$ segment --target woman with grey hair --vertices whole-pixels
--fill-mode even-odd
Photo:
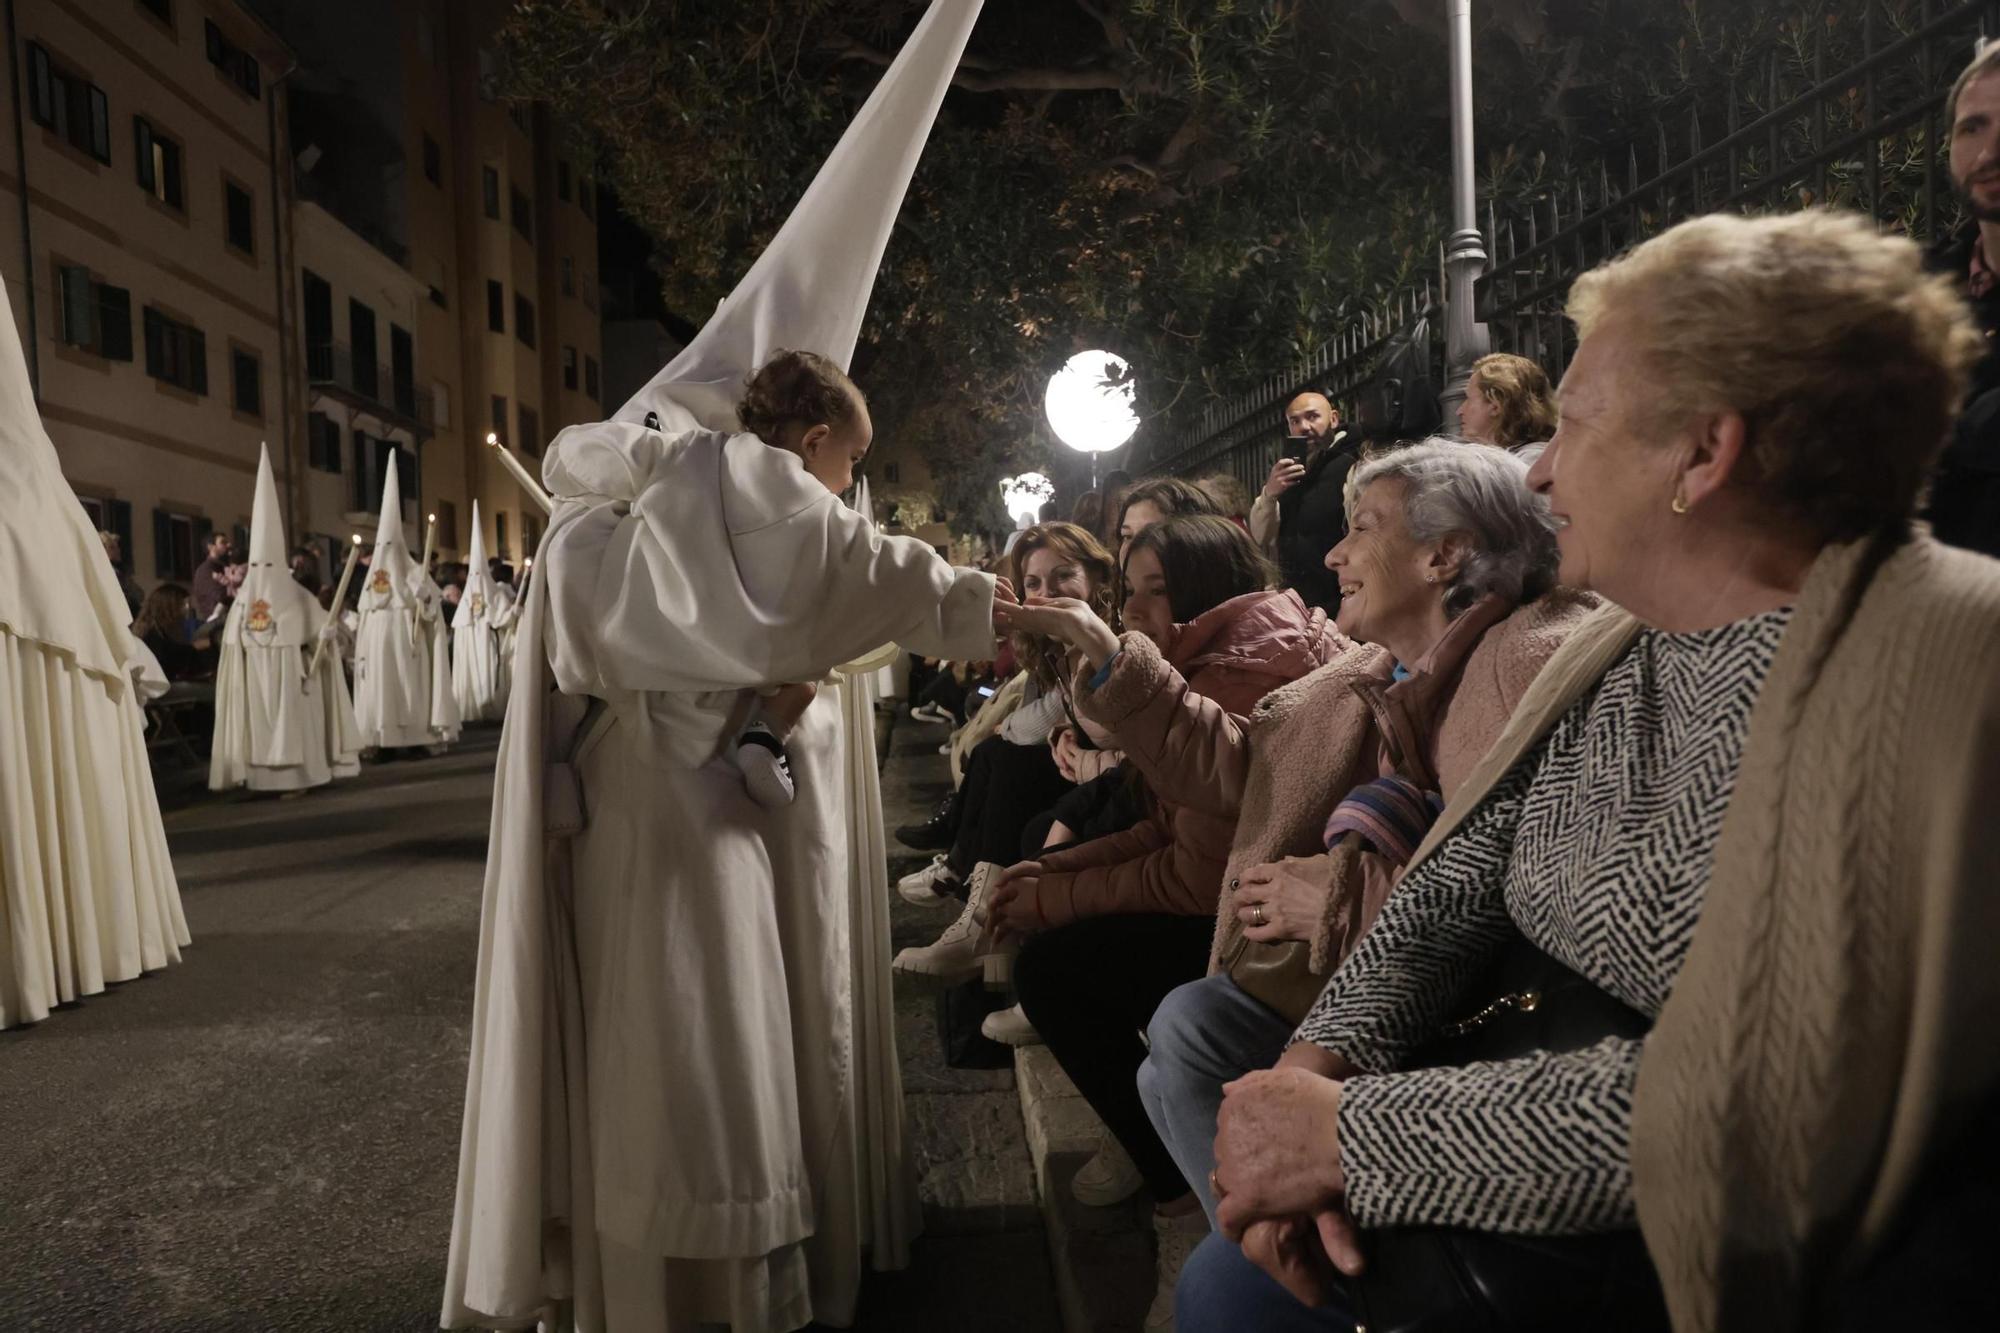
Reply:
[[[1074,698],[1082,716],[1108,729],[1159,797],[1235,824],[1207,976],[1171,991],[1153,1017],[1138,1086],[1152,1124],[1208,1219],[1216,1208],[1207,1183],[1224,1083],[1275,1061],[1330,973],[1370,924],[1429,822],[1496,737],[1542,664],[1588,609],[1585,599],[1555,590],[1556,530],[1546,504],[1528,490],[1526,463],[1492,448],[1435,438],[1357,464],[1348,489],[1349,533],[1325,558],[1343,588],[1337,625],[1346,641],[1330,664],[1267,695],[1246,718],[1193,693],[1151,640],[1130,632],[1114,643],[1086,644]],[[1012,612],[1017,622],[1060,637],[1071,617],[1056,604]],[[1169,1246],[1163,1231],[1159,1282],[1170,1291],[1190,1245]]]

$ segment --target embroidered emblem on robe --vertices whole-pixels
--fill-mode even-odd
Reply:
[[[378,567],[372,571],[369,585],[370,591],[379,594],[387,594],[390,590],[391,585],[389,573],[386,567]]]
[[[270,604],[267,600],[259,599],[251,603],[245,625],[247,630],[257,633],[264,633],[270,631],[275,623],[270,610]]]

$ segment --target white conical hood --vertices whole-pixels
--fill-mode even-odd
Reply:
[[[260,455],[253,502],[249,559],[252,570],[266,566],[286,567],[288,563],[286,536],[267,445],[260,441]]]
[[[242,584],[237,593],[226,631],[232,642],[239,635],[260,646],[297,646],[309,641],[324,617],[315,599],[292,578],[282,514],[267,447],[262,445],[253,500],[249,561]]]
[[[981,7],[981,0],[935,0],[772,242],[687,348],[620,409],[613,419],[641,423],[649,412],[657,413],[664,428],[740,430],[735,411],[746,377],[779,349],[814,351],[848,367],[890,233],[938,111]]]
[[[403,523],[398,469],[392,459],[386,471],[378,529],[360,605],[365,609],[389,604],[408,605],[413,594],[415,562],[407,546]]]
[[[478,502],[475,498],[472,508],[472,533],[467,575],[453,623],[455,628],[463,627],[490,613],[495,607],[495,582],[491,576],[485,550]]]
[[[54,447],[44,429],[28,377],[24,353],[5,286],[0,283],[0,624],[16,637],[45,644],[71,654],[85,668],[122,682],[126,663],[141,650],[129,631],[131,613],[93,527],[65,478]]]

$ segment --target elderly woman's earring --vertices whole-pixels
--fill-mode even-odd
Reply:
[[[1437,577],[1435,573],[1430,573],[1426,575],[1425,580],[1427,584],[1435,584],[1437,581]]]
[[[1677,492],[1673,498],[1670,507],[1672,512],[1677,515],[1686,515],[1689,511],[1689,507],[1684,497]]]

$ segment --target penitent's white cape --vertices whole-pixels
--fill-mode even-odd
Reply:
[[[411,556],[405,540],[397,470],[388,468],[377,538],[359,600],[355,647],[354,707],[364,747],[437,747],[457,739],[461,718],[452,686],[441,590]]]
[[[512,589],[491,577],[484,548],[478,503],[475,499],[472,508],[472,537],[466,582],[452,622],[452,677],[454,694],[463,721],[497,719],[504,713],[510,681],[507,651],[519,608]]]
[[[895,213],[977,12],[978,0],[937,0],[777,238],[694,343],[610,422],[567,430],[551,446],[542,475],[557,504],[523,603],[491,828],[458,1193],[443,1309],[446,1326],[552,1323],[636,1333],[718,1324],[753,1333],[851,1321],[863,1262],[900,1267],[917,1224],[888,1001],[886,896],[868,695],[843,683],[826,689],[789,739],[800,796],[787,811],[763,812],[747,796],[727,754],[758,685],[811,680],[891,639],[935,655],[978,658],[991,651],[991,578],[945,566],[923,543],[881,535],[807,476],[797,458],[737,432],[731,405],[745,375],[778,347],[808,348],[847,363]],[[585,694],[607,701],[602,713],[585,714]]]
[[[34,403],[18,332],[4,287],[0,285],[0,1028],[38,1021],[53,1007],[177,961],[189,938],[148,765],[140,688],[165,689],[156,660],[129,631],[130,613],[94,529],[65,480]]]
[[[219,791],[244,786],[255,791],[292,791],[318,786],[359,773],[360,736],[338,651],[330,644],[310,681],[304,674],[329,617],[314,597],[291,576],[281,512],[267,449],[260,449],[247,571],[224,625],[216,683],[215,721],[211,751],[210,789]]]

